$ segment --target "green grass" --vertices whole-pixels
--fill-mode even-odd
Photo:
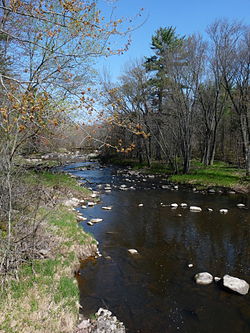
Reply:
[[[68,175],[61,173],[54,173],[47,171],[39,172],[35,172],[29,171],[31,172],[26,173],[24,177],[25,182],[32,185],[36,185],[39,184],[45,186],[49,188],[60,188],[60,189],[64,188],[68,190],[71,190],[76,191],[82,194],[87,195],[91,193],[91,191],[86,188],[82,187],[77,183],[76,179],[72,178]]]
[[[244,176],[245,171],[231,166],[223,162],[215,162],[213,166],[204,167],[201,163],[197,161],[193,161],[191,169],[189,174],[183,174],[173,175],[169,177],[170,181],[181,183],[185,183],[197,185],[212,186],[226,187],[233,188],[238,186],[241,187],[248,187],[250,179]]]

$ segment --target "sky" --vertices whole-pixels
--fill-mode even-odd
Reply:
[[[119,77],[126,66],[135,60],[145,56],[149,56],[153,54],[150,48],[151,38],[157,29],[161,27],[167,27],[171,26],[176,27],[176,33],[180,35],[190,35],[194,33],[199,33],[205,36],[207,26],[219,18],[226,18],[232,20],[240,20],[246,24],[250,24],[250,0],[170,0],[119,0],[114,2],[105,0],[99,0],[99,6],[106,17],[110,11],[112,6],[116,7],[114,14],[118,18],[123,17],[132,18],[143,8],[142,16],[133,21],[133,25],[139,25],[137,29],[131,33],[132,43],[128,51],[121,55],[112,56],[108,58],[100,59],[96,68],[102,73],[104,68],[110,73],[112,79],[115,80]]]

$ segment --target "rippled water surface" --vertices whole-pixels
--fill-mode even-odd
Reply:
[[[192,189],[182,188],[178,190],[160,188],[168,182],[159,176],[154,179],[143,176],[129,175],[126,170],[122,171],[111,167],[100,168],[97,163],[68,165],[64,169],[82,178],[81,181],[96,190],[100,183],[101,203],[92,208],[78,209],[89,219],[97,217],[103,218],[103,222],[90,226],[83,222],[83,229],[93,234],[100,244],[99,248],[102,255],[98,260],[85,262],[82,266],[79,282],[83,312],[89,315],[95,313],[99,307],[104,307],[112,311],[125,325],[128,332],[155,333],[190,332],[227,332],[237,333],[250,332],[250,295],[242,296],[229,293],[221,289],[214,283],[208,286],[196,285],[193,278],[196,273],[206,271],[216,276],[228,274],[250,281],[250,243],[249,210],[236,208],[238,202],[249,204],[249,198],[241,195],[209,194],[195,193]],[[203,209],[199,214],[183,208],[171,209],[170,203],[183,203],[199,206]],[[103,188],[105,184],[110,184],[112,188],[111,193],[106,193]],[[118,188],[121,184],[136,188],[125,191]],[[136,249],[140,255],[130,255],[127,249]],[[227,215],[223,215],[218,211],[222,208],[230,209]],[[104,211],[101,206],[112,206],[112,211]],[[208,207],[213,209],[213,213],[206,211]],[[193,268],[187,267],[192,262]],[[82,170],[74,168],[83,166]],[[84,168],[89,164],[89,170]],[[138,207],[141,202],[144,207]]]

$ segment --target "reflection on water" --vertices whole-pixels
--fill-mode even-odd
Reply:
[[[185,189],[175,191],[159,189],[159,184],[167,182],[159,179],[147,180],[119,175],[114,177],[115,170],[111,168],[95,168],[91,170],[74,171],[76,175],[84,177],[91,182],[93,188],[100,183],[126,184],[138,188],[133,191],[122,191],[115,189],[110,193],[102,195],[102,204],[83,211],[84,217],[102,217],[104,221],[89,228],[83,221],[84,229],[92,233],[100,243],[100,252],[104,255],[94,262],[90,261],[82,265],[79,283],[81,294],[81,303],[86,314],[95,313],[100,306],[108,308],[124,323],[129,332],[153,333],[192,332],[250,332],[250,295],[240,296],[223,291],[214,284],[207,286],[199,286],[194,283],[193,276],[198,272],[207,271],[216,276],[228,274],[250,281],[250,238],[248,210],[235,208],[238,202],[247,203],[248,198],[237,195],[206,195]],[[200,213],[194,213],[179,207],[174,210],[169,207],[162,207],[161,203],[168,204],[185,202],[189,205],[196,205],[205,209]],[[128,254],[128,248],[136,248],[139,253],[138,257]],[[217,211],[221,208],[228,208],[230,213],[223,215]],[[110,212],[101,209],[102,205],[114,207]],[[206,211],[206,207],[213,208],[213,212]],[[194,268],[188,268],[189,263],[193,264]],[[144,207],[138,207],[138,203],[143,203]],[[149,189],[156,186],[155,190]]]

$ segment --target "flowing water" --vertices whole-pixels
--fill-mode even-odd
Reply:
[[[196,285],[193,278],[196,273],[206,271],[218,277],[228,274],[250,281],[250,243],[249,210],[236,208],[237,203],[249,204],[249,197],[237,194],[204,194],[185,187],[174,190],[172,185],[169,189],[162,189],[162,185],[168,184],[164,178],[160,177],[151,178],[139,175],[131,175],[125,170],[120,170],[113,167],[102,167],[97,163],[83,163],[66,166],[64,170],[81,177],[81,181],[96,190],[101,183],[101,203],[91,208],[84,209],[78,208],[83,215],[89,218],[102,218],[103,222],[88,226],[86,222],[82,223],[85,231],[92,233],[99,242],[99,249],[103,256],[95,260],[90,260],[82,264],[78,281],[81,295],[81,304],[85,315],[95,314],[99,307],[107,308],[123,322],[130,333],[160,333],[185,332],[190,333],[207,332],[250,333],[250,294],[242,296],[227,292],[214,283],[207,286]],[[195,213],[183,208],[171,209],[170,203],[183,203],[202,207],[202,212]],[[105,184],[110,184],[113,190],[109,193],[104,191]],[[226,208],[230,211],[224,216],[218,211],[222,208]],[[127,249],[136,249],[139,255],[131,255]],[[113,206],[111,211],[102,210],[101,206]],[[122,184],[133,189],[122,190],[118,187]],[[212,213],[207,211],[208,207],[213,209]],[[193,264],[192,269],[187,266]]]

